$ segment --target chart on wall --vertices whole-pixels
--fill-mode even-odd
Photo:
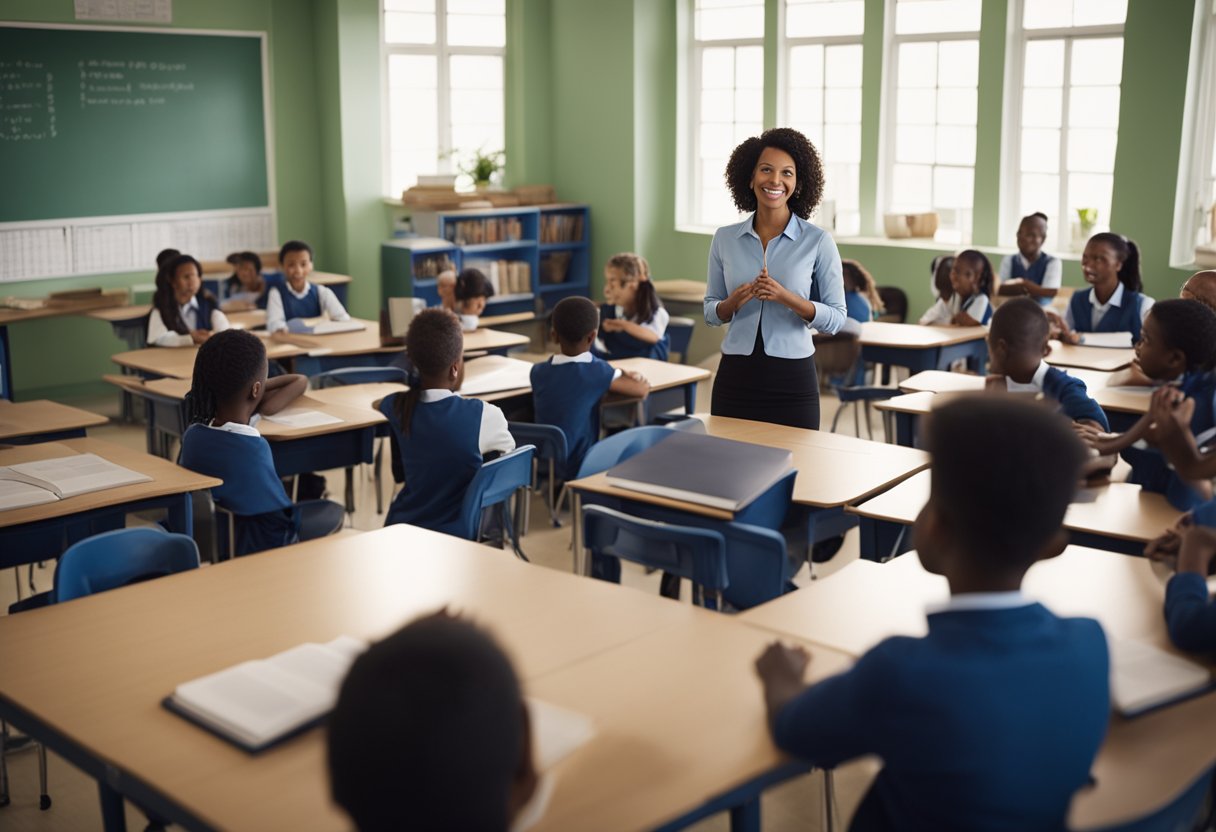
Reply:
[[[264,34],[108,27],[40,26],[0,22],[0,281],[145,269],[160,248],[175,247],[204,259],[222,258],[232,250],[269,248],[275,246]]]

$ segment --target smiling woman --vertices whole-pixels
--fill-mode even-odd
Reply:
[[[775,128],[744,141],[734,151],[726,168],[726,180],[737,208],[754,213],[740,223],[719,228],[710,249],[704,317],[711,327],[731,323],[722,347],[722,358],[713,389],[711,413],[812,429],[819,428],[820,412],[812,330],[834,335],[846,320],[841,261],[835,243],[826,231],[806,221],[823,194],[823,172],[820,156],[804,135],[790,128]]]

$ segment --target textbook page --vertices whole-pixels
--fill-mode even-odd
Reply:
[[[342,419],[320,411],[306,408],[288,408],[277,413],[263,417],[266,421],[294,428],[306,428],[343,423]]]
[[[589,716],[529,697],[527,701],[531,718],[532,744],[536,767],[539,772],[547,771],[594,736],[595,730]]]
[[[1125,716],[1130,717],[1159,705],[1164,705],[1210,688],[1213,682],[1210,670],[1198,664],[1145,643],[1126,639],[1112,639],[1110,643],[1112,668],[1111,690],[1115,708]]]
[[[21,481],[0,479],[0,511],[38,505],[57,501],[58,497],[50,490]]]
[[[465,362],[465,378],[458,394],[465,396],[473,396],[508,390],[531,388],[530,374],[534,365],[530,362],[503,356],[485,356]]]
[[[94,454],[79,454],[70,456],[16,464],[0,470],[0,479],[21,479],[29,483],[50,488],[58,496],[66,498],[86,493],[137,483],[151,481],[152,477],[112,463]],[[13,478],[9,472],[18,476]]]
[[[1091,332],[1081,333],[1081,345],[1103,348],[1133,348],[1131,332],[1107,332],[1103,333]]]

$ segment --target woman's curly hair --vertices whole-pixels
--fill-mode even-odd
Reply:
[[[804,219],[820,204],[824,185],[824,174],[821,158],[816,149],[802,133],[791,128],[772,128],[755,137],[748,138],[735,148],[726,167],[725,180],[736,206],[744,213],[757,210],[757,198],[751,187],[752,176],[763,150],[769,147],[777,148],[789,154],[794,159],[797,184],[788,201],[791,212]]]

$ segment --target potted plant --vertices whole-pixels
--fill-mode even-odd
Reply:
[[[477,190],[484,190],[488,188],[492,180],[496,179],[504,168],[505,164],[505,151],[501,150],[488,152],[483,149],[477,149],[466,162],[457,165],[460,172],[471,177]]]

